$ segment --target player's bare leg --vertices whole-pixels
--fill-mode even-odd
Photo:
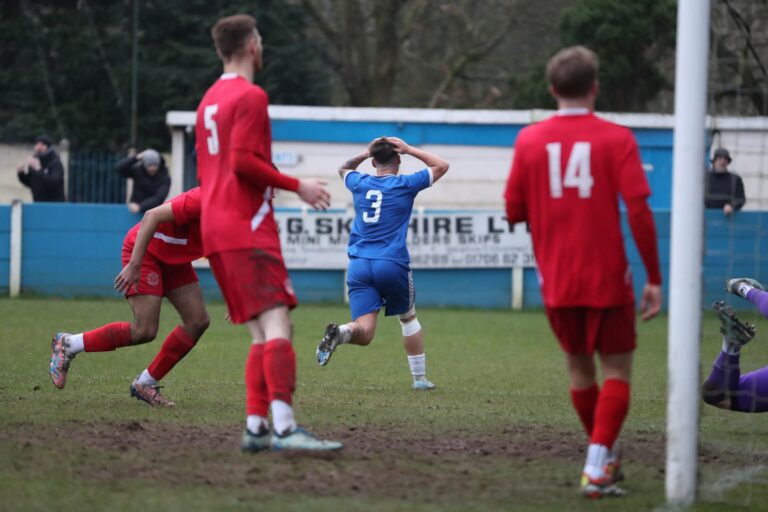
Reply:
[[[291,342],[292,334],[292,324],[288,308],[283,305],[263,312],[257,318],[246,323],[252,338],[252,344],[246,368],[247,410],[246,431],[241,442],[242,451],[257,452],[269,446],[274,450],[315,450],[322,451],[337,450],[342,447],[341,443],[323,440],[297,426],[292,406],[292,396],[295,389],[296,371],[295,353]],[[273,434],[268,438],[267,414],[266,403],[272,411]]]
[[[131,345],[143,344],[153,341],[157,335],[162,298],[154,295],[136,295],[128,298],[133,314],[133,320],[130,325],[131,333]]]
[[[168,400],[159,393],[159,382],[195,345],[207,328],[210,322],[203,298],[199,283],[195,282],[174,289],[168,293],[167,297],[179,314],[181,319],[181,324],[174,328],[164,341],[160,350],[152,362],[131,384],[131,394],[153,406],[174,406],[174,402]]]
[[[590,387],[596,383],[596,370],[593,356],[586,354],[566,354],[566,361],[571,387],[577,389],[582,389]]]
[[[365,314],[346,324],[338,325],[334,323],[328,324],[324,334],[316,350],[317,361],[320,366],[325,366],[329,361],[331,356],[338,346],[342,344],[352,344],[362,346],[366,346],[370,344],[374,338],[377,324],[378,311]]]
[[[426,379],[426,357],[424,349],[424,338],[423,331],[419,323],[414,309],[399,317],[403,335],[403,344],[406,351],[410,370],[413,380],[412,389],[417,390],[430,390],[435,388],[434,384]]]
[[[149,342],[156,338],[162,297],[150,295],[136,295],[128,298],[133,314],[133,322],[114,322],[86,332],[75,334],[59,333],[53,338],[49,371],[54,385],[60,389],[65,386],[68,370],[72,359],[81,352],[95,352],[112,351],[121,347]]]
[[[604,381],[594,407],[593,426],[581,483],[581,490],[584,495],[591,498],[623,495],[624,491],[615,485],[622,478],[620,468],[620,449],[616,441],[628,410],[629,402],[629,382],[631,374],[632,352],[615,354],[600,354],[600,363]],[[586,390],[595,385],[595,365],[590,355],[567,355],[572,390]]]

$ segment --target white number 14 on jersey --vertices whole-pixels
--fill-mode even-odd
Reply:
[[[562,198],[564,187],[578,189],[579,198],[591,198],[591,192],[594,182],[591,172],[590,162],[591,144],[587,142],[575,142],[569,156],[564,178],[561,171],[561,159],[562,143],[550,143],[546,145],[549,163],[549,178],[551,197],[556,198]]]

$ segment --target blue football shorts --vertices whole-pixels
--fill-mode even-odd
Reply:
[[[400,315],[406,313],[415,305],[415,291],[410,266],[406,263],[388,260],[377,260],[362,258],[351,258],[348,270],[347,282],[351,315],[353,320],[365,314],[379,311],[382,306],[386,307],[385,316]]]

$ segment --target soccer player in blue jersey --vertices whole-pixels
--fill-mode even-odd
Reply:
[[[378,314],[382,306],[386,306],[386,316],[398,316],[402,329],[404,344],[413,380],[412,389],[427,390],[435,387],[426,377],[426,364],[423,333],[415,312],[415,294],[406,240],[414,199],[419,192],[433,185],[448,171],[449,164],[437,155],[412,147],[399,138],[382,137],[374,140],[364,152],[344,163],[338,172],[353,195],[355,218],[348,246],[349,265],[347,281],[352,321],[344,325],[329,324],[316,350],[317,361],[322,366],[326,365],[339,344],[369,345],[374,337]],[[427,168],[411,174],[399,174],[402,153],[408,154],[422,161]],[[358,172],[356,167],[370,157],[376,171],[375,175]]]

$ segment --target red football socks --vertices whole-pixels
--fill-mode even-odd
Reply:
[[[269,341],[265,344],[263,366],[269,402],[276,400],[282,401],[290,405],[292,402],[292,395],[295,389],[296,375],[296,356],[291,342],[287,339],[274,339]]]
[[[599,444],[611,448],[618,437],[629,408],[630,394],[630,386],[628,382],[616,379],[609,379],[604,382],[598,400],[594,418],[594,427],[591,438],[591,444]]]
[[[570,388],[572,402],[588,437],[591,437],[593,429],[595,413],[599,395],[599,387],[594,383],[590,388],[578,389]]]
[[[245,372],[246,396],[246,413],[248,416],[255,415],[264,418],[268,417],[269,403],[264,367],[264,344],[252,344],[246,363]]]
[[[118,348],[130,345],[131,341],[130,323],[126,322],[114,322],[93,330],[89,331],[83,333],[83,338],[84,350],[87,352],[93,352],[112,351]]]
[[[149,374],[156,380],[160,380],[196,345],[196,340],[191,336],[180,326],[176,326],[171,332],[165,340],[160,350],[148,368]]]

